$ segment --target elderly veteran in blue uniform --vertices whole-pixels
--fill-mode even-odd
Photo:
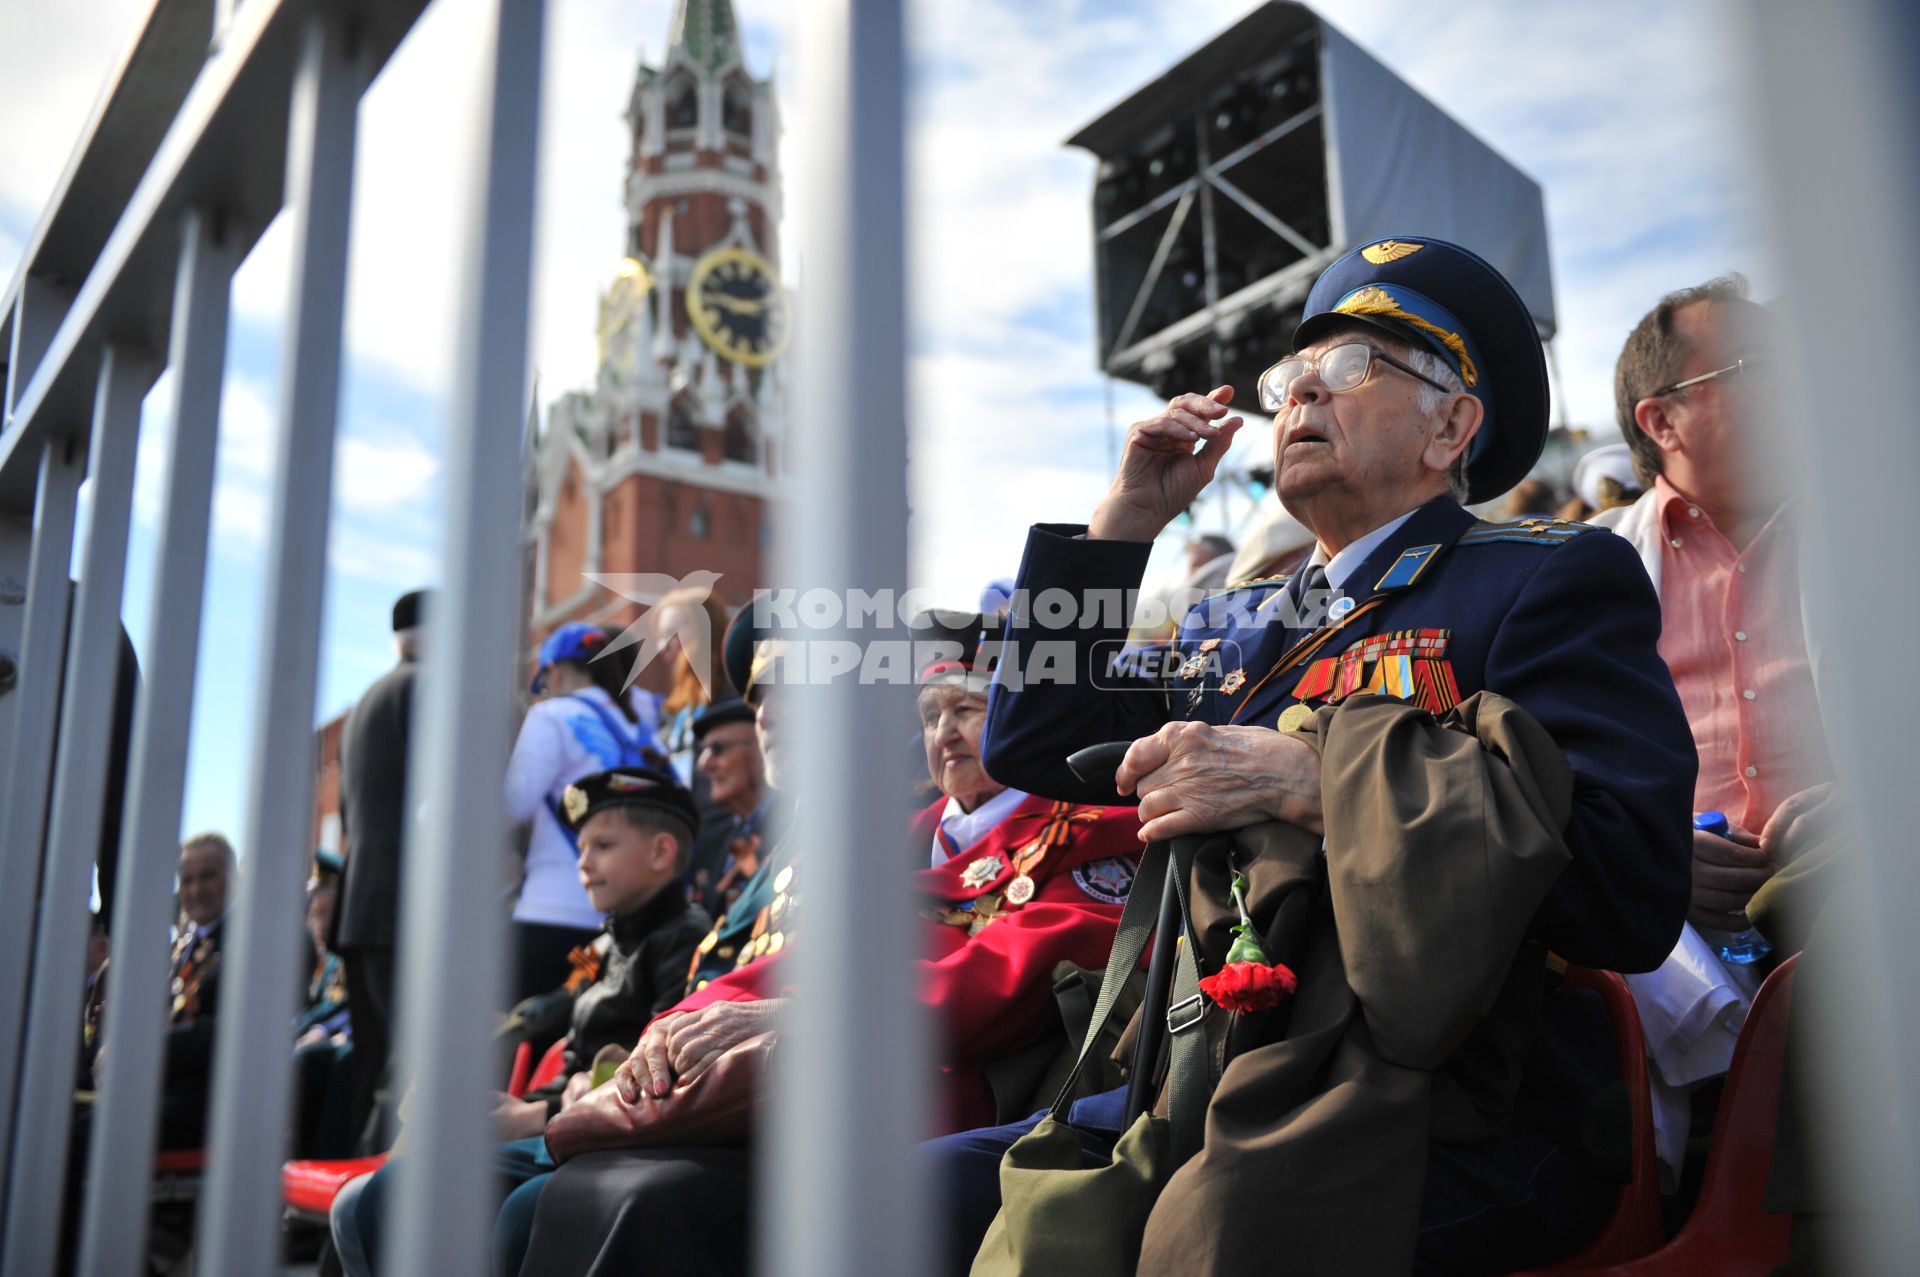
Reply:
[[[1511,699],[1545,729],[1573,772],[1573,806],[1563,836],[1572,858],[1532,920],[1528,938],[1573,963],[1627,972],[1654,969],[1670,950],[1688,906],[1688,807],[1697,763],[1685,719],[1657,645],[1660,605],[1630,545],[1606,532],[1547,520],[1488,525],[1461,507],[1499,497],[1538,461],[1548,426],[1548,390],[1541,346],[1529,311],[1502,275],[1470,251],[1427,237],[1374,241],[1336,260],[1311,289],[1290,355],[1260,377],[1280,501],[1318,540],[1307,568],[1294,578],[1248,582],[1200,604],[1183,626],[1171,685],[1124,679],[1103,668],[1124,635],[1118,628],[1048,628],[1039,609],[1011,614],[983,747],[990,774],[1041,795],[1082,802],[1137,801],[1145,840],[1284,820],[1317,833],[1341,794],[1323,791],[1317,752],[1291,733],[1319,707],[1364,692],[1394,696],[1439,714],[1483,688]],[[1573,1252],[1599,1231],[1618,1193],[1614,1169],[1580,1138],[1595,1098],[1617,1080],[1605,1017],[1589,998],[1552,997],[1506,1133],[1476,1144],[1431,1144],[1419,1226],[1419,1271],[1476,1273],[1544,1263]],[[1057,587],[1075,594],[1137,588],[1154,538],[1208,483],[1242,425],[1229,386],[1181,396],[1130,429],[1117,476],[1087,525],[1039,524],[1031,530],[1018,583],[1030,599]],[[1112,783],[1078,781],[1062,761],[1076,748],[1119,739],[1133,742]],[[1041,644],[1072,644],[1071,678],[1031,678]],[[1098,1124],[1098,1096],[1074,1115],[1083,1128]],[[975,1171],[974,1191],[997,1194]]]

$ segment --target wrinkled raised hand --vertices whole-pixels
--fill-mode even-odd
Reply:
[[[1173,398],[1162,412],[1129,428],[1118,471],[1089,524],[1088,535],[1095,539],[1152,540],[1172,519],[1187,508],[1212,478],[1245,418],[1227,415],[1235,392],[1225,384],[1204,395],[1186,393]]]

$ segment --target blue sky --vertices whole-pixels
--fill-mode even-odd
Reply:
[[[1111,420],[1092,351],[1091,158],[1060,145],[1070,133],[1247,11],[1239,0],[1107,3],[1094,0],[920,0],[911,7],[912,496],[915,581],[963,604],[992,576],[1012,573],[1027,522],[1082,519],[1105,486],[1112,429],[1154,410],[1144,389],[1114,385]],[[1441,21],[1419,0],[1340,0],[1319,11],[1545,186],[1566,397],[1572,420],[1610,430],[1610,367],[1626,329],[1663,291],[1731,268],[1749,271],[1765,296],[1771,275],[1756,246],[1738,145],[1742,112],[1720,4],[1622,0],[1604,5],[1543,5],[1530,0],[1459,0]],[[369,94],[362,113],[342,421],[317,721],[343,709],[389,662],[385,613],[395,595],[438,575],[443,443],[456,302],[466,270],[447,228],[459,226],[479,25],[475,0],[439,0]],[[623,108],[642,49],[658,61],[671,15],[671,0],[559,0],[552,8],[536,281],[534,358],[544,399],[592,381],[596,301],[622,251]],[[184,828],[225,830],[241,841],[261,624],[268,488],[287,245],[276,225],[238,275]],[[16,0],[0,9],[0,266],[9,277],[76,132],[142,5],[138,0]],[[175,614],[149,593],[165,385],[148,402],[124,615],[137,647]],[[775,71],[793,154],[792,4],[736,0],[754,72]],[[787,172],[788,244],[805,198],[805,174]],[[1248,431],[1235,453],[1243,466],[1265,445]]]

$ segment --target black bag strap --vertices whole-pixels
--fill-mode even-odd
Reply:
[[[1202,837],[1190,836],[1174,841],[1175,883],[1183,934],[1176,948],[1176,961],[1165,1020],[1171,1041],[1168,1080],[1169,1152],[1176,1167],[1198,1152],[1203,1141],[1205,1113],[1212,1094],[1207,1036],[1201,1026],[1212,1004],[1199,989],[1198,959],[1194,940],[1200,934],[1193,922],[1190,904],[1190,875]]]
[[[1170,1146],[1176,1166],[1199,1149],[1204,1129],[1204,1118],[1210,1095],[1206,1036],[1198,1028],[1210,1004],[1198,990],[1199,968],[1189,937],[1197,934],[1191,923],[1188,882],[1196,855],[1205,837],[1191,836],[1150,844],[1144,852],[1121,917],[1101,988],[1079,1054],[1049,1112],[1057,1121],[1066,1121],[1078,1081],[1114,1012],[1121,988],[1144,955],[1158,918],[1160,899],[1171,871],[1180,905],[1183,935],[1176,942],[1172,990],[1166,1014],[1172,1041],[1169,1077]]]
[[[1170,856],[1168,843],[1153,842],[1144,851],[1123,909],[1105,973],[1078,1055],[1049,1111],[1056,1120],[1065,1121],[1079,1078],[1112,1015],[1124,983],[1144,955],[1157,920],[1159,897],[1165,885]]]

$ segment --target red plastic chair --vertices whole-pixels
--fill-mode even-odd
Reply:
[[[315,1223],[325,1223],[334,1199],[349,1181],[380,1169],[388,1159],[386,1153],[362,1158],[319,1160],[300,1159],[287,1161],[282,1168],[283,1199],[290,1215]]]
[[[163,1150],[156,1154],[150,1200],[155,1203],[192,1202],[198,1197],[206,1159],[206,1149]]]
[[[532,1068],[531,1043],[523,1039],[517,1046],[513,1060],[507,1089],[507,1093],[517,1098],[524,1096],[528,1088]]]
[[[1614,1210],[1599,1236],[1580,1252],[1539,1271],[1562,1272],[1621,1262],[1649,1254],[1663,1242],[1657,1161],[1648,1068],[1642,1024],[1627,984],[1617,973],[1568,966],[1562,987],[1569,990],[1590,989],[1601,995],[1614,1029],[1618,1068],[1627,1094],[1632,1132],[1631,1179],[1622,1189]]]
[[[565,1039],[554,1042],[542,1057],[538,1066],[534,1069],[530,1080],[527,1085],[526,1090],[538,1089],[557,1079],[564,1066],[564,1051]],[[516,1094],[524,1095],[524,1090]]]
[[[1659,1250],[1630,1262],[1579,1269],[1584,1277],[1760,1277],[1788,1259],[1792,1217],[1764,1210],[1765,1189],[1771,1172],[1794,974],[1799,960],[1797,954],[1781,964],[1758,991],[1736,1045],[1717,1114],[1700,1197],[1681,1232]]]
[[[289,1213],[298,1218],[318,1223],[327,1219],[333,1200],[349,1181],[380,1169],[387,1159],[386,1153],[369,1157],[345,1159],[297,1159],[286,1162],[282,1169],[283,1200]],[[528,1044],[523,1042],[517,1049],[508,1089],[510,1094],[519,1097],[557,1078],[564,1065],[564,1043],[563,1039],[554,1043],[543,1056],[538,1066],[529,1072],[527,1062],[531,1054]]]

